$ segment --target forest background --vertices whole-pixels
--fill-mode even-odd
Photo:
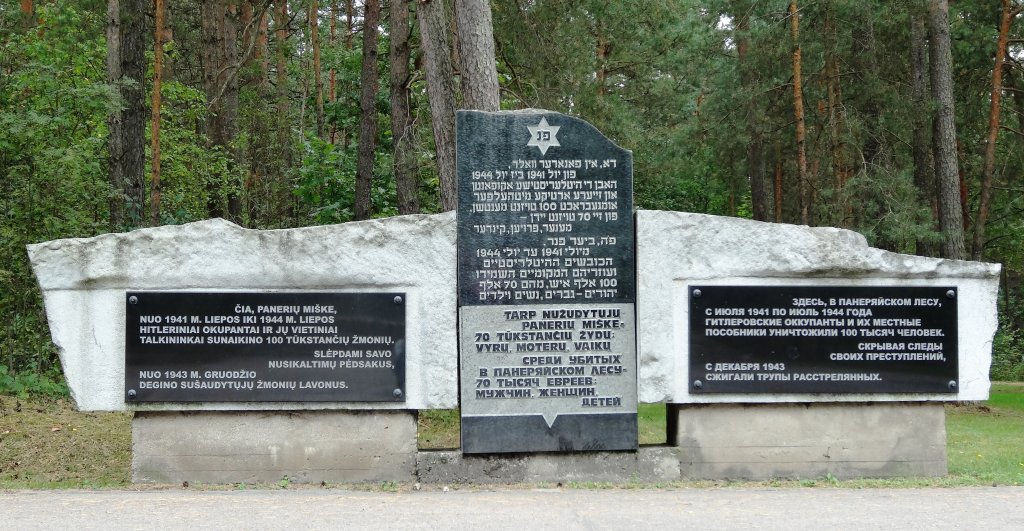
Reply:
[[[635,201],[638,208],[676,210],[857,230],[877,247],[905,253],[1003,263],[992,378],[1024,380],[1024,245],[1024,27],[1019,0],[413,0],[0,0],[0,392],[63,392],[62,374],[24,247],[28,243],[221,217],[250,228],[292,227],[454,209],[454,109],[543,108],[579,116],[634,153]]]

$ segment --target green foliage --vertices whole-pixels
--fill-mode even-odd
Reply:
[[[18,374],[11,374],[5,365],[0,364],[0,395],[15,395],[23,399],[31,395],[53,397],[68,397],[69,391],[60,372],[56,367],[47,374],[41,374],[34,372],[26,372]]]
[[[786,3],[745,0],[653,0],[645,2],[608,2],[600,0],[494,0],[492,4],[502,108],[548,108],[585,118],[634,155],[635,203],[638,207],[752,217],[751,175],[763,175],[773,221],[798,222],[799,214],[790,33]],[[240,40],[238,133],[229,146],[212,146],[206,133],[209,114],[204,86],[202,6],[193,2],[174,6],[173,41],[166,44],[169,74],[163,85],[161,121],[162,223],[181,223],[202,219],[233,196],[241,197],[240,224],[264,229],[352,220],[359,127],[362,54],[357,15],[353,38],[345,38],[345,14],[338,14],[337,37],[331,41],[326,7],[321,8],[320,38],[326,135],[318,139],[307,2],[292,3],[287,42],[278,42],[272,21],[265,46]],[[0,365],[10,381],[55,374],[56,350],[49,340],[39,292],[23,251],[28,243],[134,228],[109,226],[109,205],[125,199],[107,184],[107,115],[121,104],[116,88],[105,83],[104,4],[95,0],[36,1],[34,18],[0,17]],[[939,239],[930,205],[914,186],[911,146],[915,116],[935,110],[911,105],[908,17],[926,11],[926,2],[844,1],[801,2],[800,24],[808,156],[813,202],[811,224],[857,229],[876,246],[907,253]],[[977,211],[999,3],[965,0],[951,4],[958,150],[969,214]],[[1008,67],[985,259],[1005,263],[1012,300],[1020,299],[1024,257],[1024,70]],[[396,214],[389,107],[388,20],[384,19],[378,50],[379,81],[375,106],[379,125],[371,199],[375,217]],[[439,211],[438,183],[421,47],[414,32],[410,93],[423,212]],[[1005,308],[994,350],[993,376],[1020,379],[1024,319]],[[1024,19],[1013,21],[1011,57],[1019,57]],[[0,14],[19,13],[16,0],[0,0]],[[329,71],[334,70],[336,98],[329,98]],[[277,51],[284,53],[283,79],[278,80]]]
[[[352,220],[353,215],[356,163],[354,151],[343,151],[336,146],[322,140],[312,134],[307,136],[302,166],[296,179],[295,192],[301,203],[309,209],[309,215],[316,224],[339,223]]]
[[[200,91],[175,80],[162,85],[161,126],[161,219],[164,224],[178,224],[207,218],[210,188],[220,190],[221,195],[213,200],[224,204],[228,190],[240,190],[240,177],[229,155],[221,147],[208,147],[210,141],[200,132],[207,114],[205,95]]]
[[[0,21],[0,114],[0,366],[4,371],[7,390],[49,390],[47,381],[57,374],[56,351],[49,339],[39,293],[28,263],[24,245],[55,238],[89,236],[108,230],[108,203],[112,196],[104,175],[106,115],[117,104],[116,93],[104,81],[104,48],[101,15],[67,0],[36,5],[38,26],[22,33]],[[2,8],[8,13],[18,9],[7,2]]]
[[[993,340],[992,353],[992,362],[990,370],[991,379],[997,381],[1024,381],[1024,330],[1021,330],[1021,323],[1024,318],[1024,312],[1021,308],[1017,297],[1010,297],[1010,308],[1007,308],[1005,302],[1002,306],[998,329]]]

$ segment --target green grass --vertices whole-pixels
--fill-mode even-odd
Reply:
[[[1024,385],[997,384],[993,386],[990,400],[983,405],[947,406],[947,452],[950,475],[984,484],[1011,485],[1024,485]]]
[[[459,449],[460,445],[460,414],[458,408],[448,410],[423,410],[418,413],[418,430],[417,435],[419,448],[426,450]]]
[[[0,397],[0,489],[31,488],[124,488],[130,485],[131,416],[125,413],[79,413],[67,399]],[[949,475],[942,478],[911,478],[840,480],[827,478],[749,482],[739,481],[674,482],[654,485],[637,483],[617,484],[590,483],[568,484],[575,488],[652,488],[665,487],[688,488],[749,487],[797,488],[802,487],[888,488],[986,485],[1024,485],[1024,384],[995,384],[989,401],[982,404],[948,405],[946,422]],[[459,445],[459,410],[431,410],[418,413],[418,444],[421,449],[457,449]],[[642,404],[638,409],[640,444],[665,444],[665,406],[661,404]],[[406,488],[395,484],[383,484],[372,488],[388,491]]]
[[[131,452],[131,426],[130,415],[125,413],[83,413],[75,411],[69,399],[20,398],[0,395],[0,488],[81,488],[122,487],[129,484]]]
[[[658,445],[667,443],[666,412],[666,408],[664,404],[639,404],[638,409],[639,439],[640,445]]]

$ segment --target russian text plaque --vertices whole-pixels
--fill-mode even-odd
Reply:
[[[958,384],[957,288],[951,287],[850,286],[690,286],[690,341],[689,386],[691,393],[956,393]]]

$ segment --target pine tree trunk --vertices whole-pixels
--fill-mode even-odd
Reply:
[[[273,187],[268,187],[266,177],[274,173],[277,162],[270,139],[273,126],[264,115],[265,103],[272,99],[269,89],[268,68],[267,31],[269,4],[259,0],[242,0],[240,22],[242,30],[241,42],[245,58],[242,69],[239,73],[241,87],[250,87],[255,90],[257,111],[246,115],[239,127],[245,131],[245,150],[238,150],[240,163],[244,163],[247,169],[243,195],[248,226],[259,226],[273,220],[269,207],[276,201],[266,193]]]
[[[109,82],[117,86],[121,96],[123,107],[108,118],[109,133],[110,183],[119,196],[111,199],[111,225],[114,230],[121,230],[128,227],[141,226],[144,222],[145,136],[146,110],[143,90],[145,70],[144,43],[144,3],[140,0],[110,0],[108,4],[107,34],[108,40],[107,73]]]
[[[732,8],[736,22],[736,33],[735,37],[741,85],[747,95],[746,116],[745,123],[747,135],[746,158],[746,173],[750,185],[753,220],[768,221],[768,206],[765,187],[765,171],[764,140],[761,128],[759,98],[756,94],[756,69],[750,64],[749,53],[750,42],[749,35],[749,4],[734,2]]]
[[[377,128],[377,114],[375,104],[378,78],[377,63],[377,42],[380,7],[379,0],[366,0],[364,6],[360,117],[360,126],[355,194],[354,216],[356,220],[368,219],[372,213],[371,192]]]
[[[354,0],[346,0],[346,49],[351,50],[353,46],[354,22],[355,11]]]
[[[111,231],[120,231],[124,226],[125,205],[124,186],[125,179],[123,164],[124,145],[123,140],[123,111],[115,110],[108,115],[108,178],[112,193],[109,203],[109,211]],[[106,66],[107,82],[113,86],[121,81],[121,39],[120,0],[107,0],[106,35],[107,47]]]
[[[278,149],[280,154],[279,187],[283,194],[288,193],[287,186],[288,173],[292,166],[290,107],[288,87],[287,56],[288,23],[289,19],[287,0],[275,0],[277,9],[274,22],[276,46],[276,81],[277,103],[277,135]]]
[[[317,137],[325,139],[324,114],[323,85],[321,71],[321,53],[319,41],[319,8],[317,0],[312,0],[308,13],[310,29],[311,43],[313,55],[314,86],[316,107],[315,113]]]
[[[806,148],[805,143],[806,131],[802,90],[802,65],[801,50],[799,38],[799,14],[796,0],[792,0],[789,5],[789,13],[791,26],[793,77],[794,109],[796,137],[800,215],[800,220],[803,225],[811,225],[810,212],[811,194],[807,166]]]
[[[232,143],[237,134],[238,90],[237,68],[238,64],[237,41],[237,7],[232,0],[205,0],[203,4],[203,18],[202,25],[204,48],[203,66],[204,74],[204,88],[207,98],[209,113],[207,119],[207,135],[212,145],[221,147],[233,162],[236,158]],[[208,186],[208,214],[212,217],[225,217],[236,222],[240,221],[241,207],[240,198],[234,186],[223,187],[223,183],[211,180]],[[226,212],[224,208],[225,198],[227,203]]]
[[[781,148],[777,146],[776,151],[774,175],[774,208],[775,222],[779,223],[783,222],[783,163],[781,155]]]
[[[952,78],[952,58],[947,0],[931,0],[930,23],[931,85],[937,108],[937,113],[934,124],[933,144],[939,207],[939,222],[943,235],[942,256],[951,259],[966,259],[962,210],[960,196],[960,181],[957,157]]]
[[[425,0],[417,5],[417,16],[419,24],[421,46],[423,50],[428,97],[436,149],[436,156],[440,186],[441,206],[443,210],[454,210],[457,206],[457,185],[456,181],[454,128],[455,116],[455,103],[452,60],[451,55],[452,49],[449,38],[448,17],[443,0]]]
[[[838,46],[838,30],[835,23],[832,4],[826,4],[825,29],[826,44],[824,74],[826,85],[832,169],[838,200],[838,210],[840,215],[837,221],[839,226],[851,226],[853,219],[851,203],[846,191],[846,185],[853,172],[846,152],[844,134],[846,129],[839,67]]]
[[[912,155],[914,163],[914,182],[920,203],[928,208],[933,224],[936,220],[937,206],[937,197],[935,193],[935,179],[930,122],[930,113],[924,111],[929,108],[928,52],[926,15],[910,10],[910,55],[911,77],[911,99],[913,108],[920,111],[912,113]],[[935,245],[919,238],[916,244],[916,254],[923,256],[937,256]]]
[[[410,16],[407,0],[390,0],[390,88],[392,132],[394,140],[394,149],[393,162],[399,213],[404,214],[420,213],[414,131],[410,106],[411,92],[408,85],[410,78],[409,65],[411,53],[410,46]]]
[[[223,145],[231,160],[237,163],[239,159],[237,150],[233,145],[238,132],[239,98],[239,82],[237,74],[239,65],[238,40],[238,18],[239,12],[236,0],[226,0],[224,22],[222,27],[224,48],[223,57],[223,64],[226,69],[224,82],[226,86],[223,95],[223,111],[224,115],[223,138]],[[228,219],[236,223],[242,223],[242,199],[237,186],[230,186],[227,193],[228,205]]]
[[[30,28],[35,23],[33,15],[34,9],[33,0],[20,0],[20,10],[22,17],[22,26],[26,29]]]
[[[874,19],[876,8],[871,4],[864,1],[862,12],[863,16],[862,23],[855,25],[853,36],[855,41],[859,43],[860,47],[856,54],[854,63],[855,67],[862,73],[863,84],[860,90],[866,103],[863,107],[862,113],[865,126],[869,132],[865,137],[861,150],[863,158],[869,165],[877,163],[876,159],[882,150],[883,145],[880,139],[884,138],[884,134],[881,121],[882,115],[882,108],[880,104],[884,97],[877,88],[880,84],[876,41],[874,29]]]
[[[259,82],[261,94],[265,96],[268,83],[269,61],[268,39],[269,23],[269,4],[265,4],[260,16],[258,27],[256,50],[256,58],[260,64],[260,75]]]
[[[223,115],[220,109],[221,101],[218,95],[223,77],[223,26],[225,16],[224,7],[222,0],[203,0],[201,29],[203,46],[203,85],[209,110],[206,121],[206,134],[212,146],[222,145],[223,130],[221,119]],[[210,217],[225,217],[221,183],[212,178],[207,184],[207,212]]]
[[[493,33],[492,15],[489,0],[455,0],[455,12],[461,71],[461,82],[464,106],[468,109],[488,111],[498,111],[500,106]]]
[[[159,226],[161,217],[161,156],[160,152],[161,96],[163,57],[163,0],[155,0],[154,9],[155,18],[154,35],[154,68],[152,96],[151,155],[152,159],[151,166],[152,171],[151,178],[150,226]]]
[[[596,64],[595,80],[596,84],[596,95],[598,100],[598,104],[602,105],[607,92],[608,58],[610,54],[610,44],[600,24],[599,23],[595,29],[596,50],[595,48]]]
[[[332,0],[330,7],[329,45],[333,51],[336,42],[337,8],[337,0]],[[329,70],[329,79],[328,102],[334,105],[336,98],[336,71],[333,64]],[[329,142],[334,145],[336,138],[336,120],[332,120],[329,133]]]
[[[972,247],[972,260],[982,260],[985,242],[985,232],[990,206],[993,176],[995,164],[995,150],[1000,124],[1000,109],[1002,89],[1002,77],[1007,49],[1010,24],[1012,19],[1016,14],[1016,10],[1011,8],[1010,0],[1002,0],[1002,11],[993,70],[989,122],[980,191],[980,199],[977,216],[975,220]]]
[[[220,22],[223,18],[223,6],[219,0],[204,0],[202,6],[202,42],[203,84],[208,103],[212,103],[217,93],[219,86],[217,73],[221,65],[220,54],[222,46],[221,41],[222,35],[219,29]],[[210,217],[224,217],[220,183],[212,179],[207,182],[207,212]],[[207,135],[212,144],[216,145],[220,134],[217,119],[217,109],[211,108],[207,118]]]

